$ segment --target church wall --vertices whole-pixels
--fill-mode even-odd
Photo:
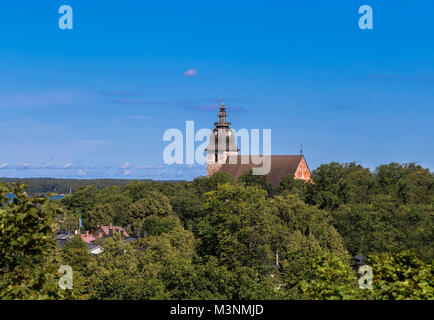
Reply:
[[[308,167],[303,157],[300,162],[296,171],[295,176],[296,179],[301,179],[306,181],[310,181],[310,172]]]
[[[225,164],[228,158],[232,159],[233,163],[236,163],[237,158],[237,152],[229,152],[227,151],[223,152],[217,153],[218,157],[217,163],[215,160],[215,153],[211,152],[207,154],[207,177],[209,177],[213,174],[220,170],[220,169],[224,163]]]

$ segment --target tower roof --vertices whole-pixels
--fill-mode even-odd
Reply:
[[[222,102],[221,106],[220,104],[220,109],[217,115],[219,119],[219,121],[214,123],[215,126],[218,127],[228,127],[232,124],[229,122],[227,122],[227,115],[226,108],[224,104],[224,102]]]
[[[221,106],[220,104],[220,109],[218,115],[219,116],[227,116],[225,104],[224,106],[224,102],[222,102]]]

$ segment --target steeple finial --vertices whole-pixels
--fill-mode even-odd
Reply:
[[[219,119],[219,121],[214,123],[217,127],[229,127],[230,123],[228,122],[227,121],[227,114],[224,102],[222,102],[220,106],[219,112],[217,115]]]
[[[300,154],[303,155],[303,145],[301,144]]]

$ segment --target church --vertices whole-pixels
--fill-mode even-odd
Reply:
[[[230,127],[231,123],[227,121],[227,114],[225,105],[222,103],[218,114],[217,114],[219,121],[214,123],[215,128],[212,131],[208,146],[205,150],[207,153],[207,176],[209,177],[217,172],[224,172],[237,179],[246,172],[254,168],[262,166],[250,158],[252,157],[245,155],[238,155],[239,149],[236,144],[236,137],[233,130]],[[279,185],[284,176],[292,174],[297,179],[301,179],[307,181],[311,181],[310,177],[311,173],[304,157],[301,153],[300,155],[271,155],[270,158],[271,163],[270,170],[267,176],[268,181],[274,186]]]

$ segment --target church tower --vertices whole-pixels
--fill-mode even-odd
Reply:
[[[229,160],[230,163],[236,163],[236,159],[239,150],[236,145],[236,138],[234,132],[230,127],[231,123],[227,121],[227,114],[225,105],[222,102],[218,115],[219,121],[214,123],[215,127],[212,132],[210,138],[208,147],[204,150],[207,152],[207,176],[210,176],[216,172]]]

